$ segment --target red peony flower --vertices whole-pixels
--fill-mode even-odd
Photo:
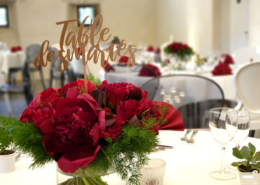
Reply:
[[[158,67],[154,65],[150,64],[145,64],[139,72],[139,76],[161,76],[161,73]]]
[[[122,125],[125,124],[125,119],[124,121],[121,117],[117,116],[110,116],[109,119],[116,118],[116,120],[111,126],[107,127],[104,133],[104,138],[106,139],[110,137],[113,140],[111,141],[115,141],[120,135],[122,131]]]
[[[54,110],[47,108],[43,108],[45,109],[40,109],[34,114],[32,118],[35,126],[37,128],[44,134],[50,134],[52,132],[54,123]]]
[[[103,133],[105,130],[105,110],[97,111],[96,108],[99,107],[97,103],[90,94],[84,93],[75,98],[66,98],[60,101],[57,107],[55,114],[55,122],[53,130],[50,134],[45,135],[43,139],[43,145],[47,153],[53,156],[58,163],[59,168],[63,171],[67,173],[72,173],[81,168],[85,167],[92,162],[93,162],[100,148],[99,139],[103,138]]]

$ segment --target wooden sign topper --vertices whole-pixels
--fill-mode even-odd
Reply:
[[[72,20],[68,20],[55,23],[58,25],[63,25],[63,27],[60,39],[60,46],[59,55],[55,59],[51,61],[51,56],[53,56],[55,52],[53,51],[48,51],[49,44],[49,40],[45,40],[42,44],[39,56],[35,58],[34,63],[35,67],[43,66],[43,67],[47,66],[47,62],[53,62],[59,57],[61,58],[61,62],[59,66],[59,71],[63,72],[67,69],[67,65],[66,61],[72,61],[74,55],[78,61],[82,52],[82,61],[84,66],[86,66],[88,61],[93,58],[94,63],[98,62],[99,57],[101,57],[101,66],[105,67],[104,60],[110,61],[115,61],[117,55],[121,56],[120,51],[128,47],[126,53],[122,54],[123,57],[128,51],[130,56],[127,63],[127,67],[133,67],[135,64],[135,58],[134,54],[137,50],[133,50],[133,45],[126,45],[122,39],[117,49],[116,55],[114,57],[114,44],[111,45],[108,58],[105,59],[104,51],[100,50],[99,45],[100,41],[106,42],[110,39],[111,35],[107,35],[109,32],[109,28],[103,28],[101,31],[103,20],[102,15],[98,14],[92,24],[92,19],[90,25],[84,33],[83,32],[85,21],[90,17],[86,17],[81,24],[77,35],[73,32],[69,32],[65,38],[65,36],[68,25],[71,22],[77,22],[80,20],[76,19]],[[72,52],[68,48],[66,56],[63,56],[64,49],[63,45],[67,46],[72,45]],[[90,41],[91,46],[86,55],[85,48]],[[86,75],[86,67],[84,67],[84,79],[87,84]],[[98,40],[95,44],[94,37],[99,34]],[[44,61],[44,56],[46,56],[46,64]],[[97,27],[98,20],[100,25]],[[80,50],[77,50],[79,46]],[[87,86],[85,83],[85,88]],[[47,55],[45,55],[47,51]]]

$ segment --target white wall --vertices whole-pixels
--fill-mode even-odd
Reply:
[[[212,10],[213,4],[213,0],[157,0],[158,14],[158,24],[157,28],[158,32],[158,43],[163,43],[169,40],[169,36],[173,35],[175,41],[178,41],[186,43],[193,47],[196,52],[202,53],[206,53],[211,51],[213,47],[213,35],[212,37],[213,19]]]
[[[249,46],[254,47],[260,46],[260,13],[259,9],[260,5],[260,1],[258,0],[250,0],[249,9],[249,24],[248,28],[249,34]]]
[[[20,45],[25,49],[29,44],[37,42],[41,43],[45,40],[49,40],[51,45],[59,42],[62,26],[60,25],[56,25],[56,22],[71,19],[77,18],[77,14],[76,7],[77,3],[82,4],[87,4],[100,3],[100,12],[103,16],[103,27],[108,27],[112,35],[111,39],[112,41],[113,36],[119,36],[120,39],[124,39],[126,43],[134,43],[132,44],[144,43],[156,45],[157,41],[156,34],[157,36],[156,23],[156,0],[87,0],[73,1],[57,0],[17,0],[14,4],[9,4],[10,10],[11,26],[8,28],[0,28],[0,41],[6,42],[9,48],[15,45]],[[49,68],[45,67],[44,70],[44,75],[48,80],[49,76]],[[72,24],[69,28],[77,33],[78,27]],[[67,3],[69,2],[73,2],[75,4]],[[39,78],[38,74],[35,78]]]

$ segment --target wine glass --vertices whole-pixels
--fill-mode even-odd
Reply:
[[[237,132],[235,135],[235,136],[232,141],[233,141],[238,149],[240,149],[240,143],[246,139],[249,133],[249,128],[250,116],[248,111],[247,110],[243,110],[238,112],[238,116],[237,123],[238,127]],[[230,163],[228,166],[228,168],[233,170],[237,170],[237,167],[233,167]],[[236,158],[237,161],[235,162],[239,162],[239,159]]]
[[[220,170],[212,171],[209,175],[213,178],[220,180],[230,180],[236,178],[236,173],[229,171],[227,171],[224,159],[226,145],[233,139],[237,131],[237,111],[233,109],[227,108],[215,108],[210,110],[209,121],[209,126],[211,134],[213,137],[220,145],[222,153],[221,158],[221,165]]]

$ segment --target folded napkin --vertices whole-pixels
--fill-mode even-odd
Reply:
[[[158,67],[154,65],[150,64],[145,64],[141,69],[139,72],[139,76],[161,76],[161,73]]]
[[[157,47],[154,52],[156,54],[160,54],[160,52],[161,52],[159,47]]]
[[[22,50],[21,46],[13,46],[15,47],[11,47],[11,51],[12,53],[17,52]]]
[[[107,72],[111,71],[115,71],[115,68],[112,66],[105,60],[104,62],[105,66],[103,69]]]
[[[222,54],[222,56],[224,59],[223,63],[224,62],[226,64],[234,64],[234,60],[233,60],[232,56],[231,56],[228,54]]]
[[[124,64],[126,64],[128,61],[129,57],[125,56],[123,56],[119,59],[119,63]]]
[[[160,130],[168,130],[183,131],[185,128],[181,114],[178,112],[176,108],[175,108],[171,105],[167,103],[158,101],[154,101],[154,102],[155,105],[159,105],[160,107],[165,106],[167,106],[168,110],[165,114],[164,117],[164,121],[162,125],[161,127],[160,125]]]
[[[151,45],[147,47],[147,51],[149,52],[153,52],[154,50],[153,45],[152,47]]]
[[[216,66],[212,72],[213,77],[214,76],[223,75],[231,75],[232,73],[232,71],[229,65],[230,64],[223,63],[219,61],[218,65]]]
[[[78,47],[78,54],[80,51],[80,47]],[[81,56],[82,54],[82,50],[80,54]]]

